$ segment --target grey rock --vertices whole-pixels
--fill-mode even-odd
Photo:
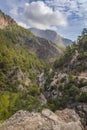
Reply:
[[[45,105],[47,102],[47,100],[43,94],[41,93],[40,97],[41,99],[41,105]]]
[[[85,86],[81,88],[82,93],[83,92],[87,92],[87,86]]]
[[[36,112],[38,113],[32,112],[32,113],[25,111],[19,110],[21,111],[19,111],[10,118],[2,123],[0,123],[0,130],[84,130],[79,117],[74,110],[66,109],[62,111],[58,111],[55,113],[54,113],[48,109],[44,109],[41,113]]]

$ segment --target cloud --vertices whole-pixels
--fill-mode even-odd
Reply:
[[[80,17],[84,16],[83,15],[83,13],[87,14],[87,0],[45,0],[45,4],[46,3],[51,7],[56,8],[54,9],[58,10],[63,13],[68,13],[66,14],[72,15],[72,13],[76,14]]]
[[[18,8],[16,7],[10,10],[10,14],[16,17],[17,15],[18,17]]]
[[[27,3],[25,4],[24,15],[25,18],[28,22],[31,27],[36,27],[41,29],[54,28],[57,26],[67,26],[67,18],[68,17],[64,16],[64,14],[57,10],[55,11],[53,11],[51,7],[47,6],[44,2],[40,1],[36,1],[38,2]]]
[[[30,26],[29,26],[25,23],[21,22],[17,22],[18,24],[19,25],[25,28],[30,28]]]
[[[58,33],[64,35],[62,36],[67,37],[72,39],[76,39],[76,38],[82,30],[82,28],[87,27],[87,0],[2,0],[4,1],[0,1],[0,7],[2,10],[3,11],[9,15],[20,25],[26,28],[31,27],[37,27],[43,29],[52,29],[57,30]]]
[[[78,18],[86,27],[87,23],[87,0],[38,0],[10,0],[12,1],[6,0],[8,5],[9,7],[10,5],[10,11],[9,11],[11,16],[17,21],[19,21],[19,20],[26,24],[27,24],[32,27],[38,27],[42,29],[51,28],[51,29],[56,28],[59,26],[64,26],[68,25],[67,28],[69,25],[72,20],[72,19],[76,19],[78,22]],[[22,9],[23,10],[19,11],[21,7]]]

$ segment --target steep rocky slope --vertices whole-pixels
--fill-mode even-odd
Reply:
[[[56,31],[50,30],[42,30],[34,28],[30,28],[29,30],[35,35],[46,39],[51,41],[61,47],[67,46],[72,44],[72,41],[68,39],[62,37],[55,32]]]
[[[64,55],[63,55],[57,60],[56,61],[54,65],[54,68],[59,68],[60,70],[64,70],[61,72],[70,72],[76,75],[78,75],[82,73],[83,72],[85,72],[86,74],[87,70],[87,66],[86,68],[87,64],[87,35],[83,35],[81,39],[79,40],[77,44],[73,44],[71,47],[67,47],[65,53],[64,51]]]
[[[62,111],[56,111],[56,113],[54,113],[51,111],[47,109],[45,109],[40,113],[33,113],[35,112],[30,113],[26,111],[19,111],[15,114],[9,119],[4,122],[5,123],[0,124],[0,130],[83,130],[83,126],[81,124],[79,116],[75,113],[75,111],[67,109],[66,109]]]

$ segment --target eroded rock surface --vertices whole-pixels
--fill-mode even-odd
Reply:
[[[0,125],[0,130],[84,130],[81,124],[79,116],[78,116],[74,110],[66,109],[62,111],[56,111],[56,113],[54,113],[48,109],[44,109],[41,113],[33,113],[35,112],[30,113],[26,111],[22,111],[22,110],[19,111],[10,118],[1,124]]]

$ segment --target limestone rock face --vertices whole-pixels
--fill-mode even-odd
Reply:
[[[33,113],[35,112],[30,113],[26,111],[22,111],[22,110],[19,111],[10,118],[1,124],[0,125],[0,130],[84,130],[81,124],[79,116],[75,113],[75,111],[67,109],[66,109],[62,111],[58,111],[55,113],[54,113],[48,109],[44,109],[41,113]]]
[[[16,24],[16,22],[10,17],[6,15],[0,10],[0,29],[2,29],[7,26],[11,24]]]

